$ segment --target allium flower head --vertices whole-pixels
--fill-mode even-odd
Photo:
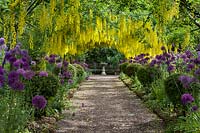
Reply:
[[[13,64],[16,68],[19,68],[23,62],[22,61],[21,59],[17,59]]]
[[[157,62],[155,59],[150,62],[150,66],[153,67]]]
[[[155,59],[156,58],[158,60],[160,60],[162,57],[162,55],[156,55]]]
[[[19,68],[21,69],[17,69],[17,73],[21,75],[24,75],[25,71],[26,70]]]
[[[181,83],[182,83],[184,88],[189,88],[190,83],[194,82],[195,80],[195,78],[189,76],[183,75],[179,77],[179,81],[181,81]]]
[[[181,101],[183,105],[185,105],[189,103],[191,103],[195,100],[194,99],[191,94],[186,93],[181,96]]]
[[[196,69],[198,70],[195,70],[194,74],[197,76],[200,76],[200,68]]]
[[[4,45],[5,43],[5,39],[4,38],[0,38],[0,45]]]
[[[193,63],[189,63],[191,64],[188,64],[186,70],[188,71],[192,70],[195,66]]]
[[[198,109],[198,105],[197,107],[196,105],[192,107],[192,111],[197,111]]]
[[[67,61],[63,61],[63,65],[66,67],[67,67],[69,63]]]
[[[65,79],[61,79],[60,82],[62,84],[64,84],[65,81],[63,80]]]
[[[30,70],[26,70],[23,75],[24,78],[29,80],[32,79],[33,76],[35,76],[35,72]]]
[[[19,81],[19,73],[18,73],[15,71],[11,71],[8,75],[8,83],[10,84],[16,81]]]
[[[5,79],[4,75],[0,75],[0,88],[3,87],[5,80]]]
[[[30,69],[30,65],[28,63],[24,62],[23,61],[22,68],[25,70],[29,70]]]
[[[175,70],[175,66],[171,65],[169,65],[167,69],[169,73],[170,72],[171,72]]]
[[[23,83],[19,81],[15,81],[9,84],[9,86],[14,90],[20,91],[24,90],[25,87]]]
[[[187,55],[185,54],[183,54],[180,56],[182,59],[186,59],[187,57]]]
[[[55,63],[55,58],[49,58],[48,62],[51,64]]]
[[[62,62],[58,62],[60,63],[57,63],[56,67],[57,65],[57,68],[61,68],[62,66]]]
[[[70,78],[68,81],[68,84],[72,84],[73,82],[72,78],[71,80]]]
[[[23,57],[27,57],[28,55],[28,51],[26,50],[21,50],[21,54]]]
[[[64,72],[63,74],[65,78],[71,78],[72,76],[71,72]]]
[[[39,74],[40,77],[48,77],[48,72],[44,71],[40,71]]]
[[[46,107],[47,101],[44,96],[37,95],[33,97],[32,100],[32,104],[35,108],[40,109],[44,109]]]
[[[12,64],[17,60],[15,56],[14,58],[13,56],[9,58],[9,62]]]
[[[3,66],[0,66],[0,75],[4,75],[5,70],[1,67]]]
[[[188,58],[192,57],[194,55],[191,53],[192,52],[188,50],[184,53],[186,54]]]

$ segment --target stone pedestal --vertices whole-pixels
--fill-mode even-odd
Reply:
[[[105,69],[105,65],[106,67],[107,63],[102,63],[100,64],[104,66],[102,66],[102,71],[101,75],[107,75]]]

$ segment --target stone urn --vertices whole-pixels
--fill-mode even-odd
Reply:
[[[102,71],[101,75],[107,75],[105,71],[105,65],[106,67],[107,63],[103,62],[99,64],[103,65],[102,66]]]

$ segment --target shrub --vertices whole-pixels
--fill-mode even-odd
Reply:
[[[129,63],[127,62],[120,64],[119,68],[120,66],[120,72],[126,73],[125,72],[126,68]]]
[[[77,69],[74,65],[70,64],[68,66],[68,71],[72,74],[72,78],[74,81],[77,77]]]
[[[188,81],[182,82],[181,83],[180,76],[191,77],[183,74],[173,74],[169,76],[164,82],[165,87],[165,91],[167,95],[167,96],[169,99],[174,105],[181,104],[181,98],[182,94],[187,93],[192,94],[195,99],[199,97],[199,92],[200,86],[199,82],[194,82],[188,83],[186,82]],[[187,85],[185,84],[187,83]]]
[[[146,87],[150,86],[151,83],[157,79],[161,77],[162,74],[159,68],[147,66],[141,66],[137,72],[137,75],[138,79],[143,86]]]
[[[26,93],[26,97],[30,99],[27,100],[30,102],[33,96],[38,95],[42,95],[47,99],[51,98],[49,97],[54,97],[56,95],[58,88],[59,90],[60,84],[58,78],[53,75],[54,74],[48,73],[48,74],[47,78],[46,76],[39,76],[39,74],[38,74],[31,79],[27,84],[28,88]]]
[[[84,73],[85,72],[83,67],[82,66],[78,64],[74,64],[74,66],[75,66],[77,71],[77,75],[79,78],[83,77]]]
[[[131,76],[135,77],[138,71],[141,66],[140,64],[134,63],[130,63],[132,64],[128,64],[125,71],[125,74],[129,76],[129,77],[133,77]]]
[[[185,90],[180,80],[179,81],[179,76],[181,76],[181,74],[173,74],[168,77],[167,78],[164,82],[164,86],[166,94],[170,101],[175,105],[180,104],[181,102],[181,96],[185,91]]]

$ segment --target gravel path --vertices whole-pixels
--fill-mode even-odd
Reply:
[[[73,100],[72,98],[73,105],[75,108],[74,113],[71,113],[71,111],[64,111],[65,118],[58,122],[58,128],[57,133],[158,133],[163,132],[162,129],[163,125],[161,120],[154,114],[149,111],[143,104],[141,100],[126,87],[118,78],[118,76],[91,76],[89,80],[82,83],[79,90],[75,93]]]

